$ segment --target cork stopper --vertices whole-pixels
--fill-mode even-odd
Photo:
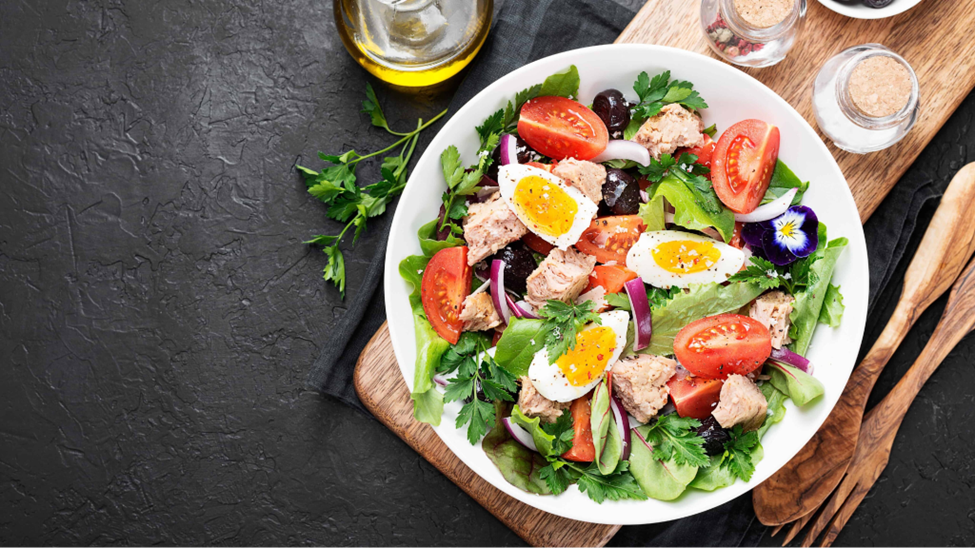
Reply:
[[[883,55],[876,55],[859,62],[855,67],[849,79],[848,88],[849,95],[856,108],[869,117],[880,118],[890,116],[900,111],[909,101],[912,90],[912,81],[908,70],[899,62],[893,58]]]
[[[769,28],[785,20],[790,14],[793,7],[793,0],[734,0],[734,8],[742,20],[749,25],[756,28]]]

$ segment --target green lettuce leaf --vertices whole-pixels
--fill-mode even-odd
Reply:
[[[541,428],[540,417],[530,418],[522,413],[519,406],[516,405],[512,408],[511,415],[512,420],[531,434],[537,450],[543,456],[559,456],[553,454],[552,448],[555,441],[555,436],[546,432]]]
[[[698,203],[693,193],[686,184],[672,175],[667,174],[654,188],[654,192],[651,198],[656,199],[662,196],[675,208],[674,223],[692,230],[702,230],[713,226],[720,234],[726,243],[733,237],[735,221],[733,212],[722,205],[720,213],[712,215],[703,209]]]
[[[439,242],[436,238],[438,220],[436,219],[420,227],[418,231],[418,237],[424,256],[430,258],[439,251],[443,249],[458,246],[465,245],[464,241],[452,234],[448,234],[447,239]]]
[[[786,411],[784,403],[787,398],[787,394],[777,389],[771,382],[765,382],[760,388],[767,401],[768,414],[762,425],[758,430],[760,440],[771,426],[779,422],[784,418]]]
[[[763,293],[763,289],[756,284],[737,282],[725,286],[715,283],[704,285],[691,285],[688,293],[680,292],[662,306],[652,310],[652,318],[653,332],[650,344],[647,348],[638,352],[665,356],[673,354],[673,342],[678,332],[689,323],[708,316],[736,311]]]
[[[508,482],[524,491],[540,495],[550,495],[551,491],[546,481],[539,476],[540,471],[549,463],[540,454],[528,449],[512,438],[503,425],[501,420],[506,416],[507,405],[502,402],[495,402],[495,425],[483,439],[481,445],[488,458],[497,466],[502,475]]]
[[[610,403],[611,398],[607,382],[604,380],[595,387],[591,401],[591,415],[590,419],[596,458],[595,462],[600,472],[605,475],[612,474],[619,462],[622,450],[622,439],[621,434],[617,429]]]
[[[651,426],[643,426],[634,430],[631,437],[633,445],[629,459],[629,470],[646,495],[657,500],[669,501],[678,498],[695,478],[698,472],[698,467],[689,465],[679,465],[672,461],[663,462],[655,458],[652,447],[646,442],[646,436]]]
[[[520,319],[513,317],[498,342],[495,357],[495,362],[516,377],[527,375],[529,366],[535,354],[543,348],[550,328],[544,320],[528,319]]]
[[[821,258],[813,263],[810,269],[816,281],[801,292],[795,295],[796,300],[790,318],[792,324],[789,335],[793,342],[790,346],[791,350],[801,355],[805,355],[813,336],[816,327],[819,321],[834,269],[838,259],[848,242],[847,238],[837,238],[827,243],[827,236],[825,224],[820,223],[819,232],[820,247],[813,254]]]
[[[657,196],[656,195],[646,203],[640,205],[638,213],[646,225],[645,231],[655,231],[666,229],[665,220],[665,210],[662,196]]]
[[[793,188],[799,189],[791,204],[796,205],[800,203],[804,193],[808,189],[809,183],[801,181],[781,160],[778,159],[770,182],[770,185],[761,203],[763,204],[771,202],[780,197]]]
[[[824,303],[819,316],[819,322],[834,328],[840,325],[845,308],[843,301],[843,297],[840,291],[840,287],[830,284],[827,289]]]
[[[793,400],[797,406],[801,407],[824,394],[824,386],[818,379],[794,367],[776,362],[770,362],[767,371],[770,376],[770,381],[773,386]]]
[[[414,418],[418,421],[439,426],[443,408],[442,394],[436,390],[433,378],[442,356],[450,347],[450,343],[438,335],[425,316],[420,299],[420,290],[423,271],[429,261],[428,257],[414,255],[406,257],[399,265],[400,276],[414,287],[409,297],[414,321],[416,348],[416,356],[413,392],[410,394],[414,404]]]

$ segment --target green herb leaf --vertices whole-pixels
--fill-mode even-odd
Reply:
[[[516,93],[514,102],[509,101],[504,111],[503,124],[506,130],[511,130],[517,123],[520,115],[520,111],[526,102],[539,96],[540,92],[542,88],[542,84],[537,84]]]
[[[546,335],[545,345],[550,363],[554,363],[559,357],[575,347],[577,334],[584,325],[590,322],[601,324],[600,316],[593,309],[593,301],[587,301],[577,304],[569,304],[556,300],[549,300],[539,311],[539,315],[549,324],[550,328]]]
[[[644,434],[644,439],[654,447],[655,456],[658,460],[671,461],[680,465],[684,464],[696,467],[708,466],[709,462],[704,449],[704,439],[696,433],[695,429],[701,426],[700,421],[692,418],[684,418],[672,413],[658,418]]]
[[[643,426],[635,429],[631,432],[632,446],[629,459],[630,471],[646,495],[657,500],[669,501],[678,498],[697,474],[698,468],[689,464],[678,464],[672,460],[660,460],[655,447],[646,439],[651,426]]]
[[[756,431],[744,433],[742,425],[736,425],[729,433],[731,440],[725,443],[725,453],[721,465],[734,475],[746,482],[750,481],[755,469],[755,464],[752,458],[752,452],[759,443],[759,437]]]
[[[620,460],[622,449],[622,437],[616,426],[614,415],[610,406],[611,395],[607,381],[605,379],[595,387],[591,400],[591,414],[590,419],[596,458],[595,463],[601,474],[612,474]]]
[[[495,358],[498,364],[514,376],[519,377],[527,375],[529,366],[535,354],[543,348],[553,326],[549,323],[542,320],[530,319],[521,319],[512,317],[498,342]]]
[[[544,80],[539,92],[539,96],[557,96],[575,99],[577,97],[580,84],[580,78],[578,70],[575,65],[571,65],[568,69],[562,72],[553,74]]]
[[[698,92],[693,90],[693,84],[686,81],[670,81],[670,71],[666,71],[655,76],[651,79],[646,72],[641,72],[634,84],[634,90],[640,98],[640,102],[634,109],[635,118],[641,121],[654,116],[667,104],[677,103],[691,110],[701,110],[708,106]]]
[[[725,242],[729,242],[733,236],[734,230],[734,213],[722,205],[715,206],[709,194],[702,191],[696,179],[703,179],[678,169],[673,169],[655,185],[651,200],[663,197],[675,208],[674,223],[692,230],[702,230],[713,227],[719,232]],[[681,178],[685,177],[694,179],[689,183]],[[685,175],[675,175],[683,172]],[[714,193],[712,188],[709,193]],[[717,214],[713,212],[716,208]]]
[[[636,481],[633,475],[628,472],[628,466],[626,461],[621,461],[615,472],[608,475],[601,474],[595,464],[581,470],[576,467],[575,471],[580,474],[576,482],[580,490],[589,496],[591,500],[600,504],[606,500],[616,501],[628,499],[641,500],[648,499],[641,487]]]

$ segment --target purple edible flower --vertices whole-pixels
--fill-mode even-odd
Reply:
[[[818,247],[818,219],[813,210],[805,206],[793,206],[780,216],[767,221],[745,224],[742,229],[742,239],[751,247],[754,254],[766,258],[775,265],[783,266],[810,255]]]

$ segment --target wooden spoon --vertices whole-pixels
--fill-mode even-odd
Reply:
[[[759,520],[766,525],[779,525],[802,518],[820,506],[841,480],[854,454],[866,401],[880,373],[917,319],[929,306],[949,289],[975,250],[975,162],[963,167],[952,179],[912,261],[906,273],[902,293],[892,317],[877,341],[861,363],[853,372],[838,402],[820,429],[793,459],[768,479],[753,490],[753,505]]]

